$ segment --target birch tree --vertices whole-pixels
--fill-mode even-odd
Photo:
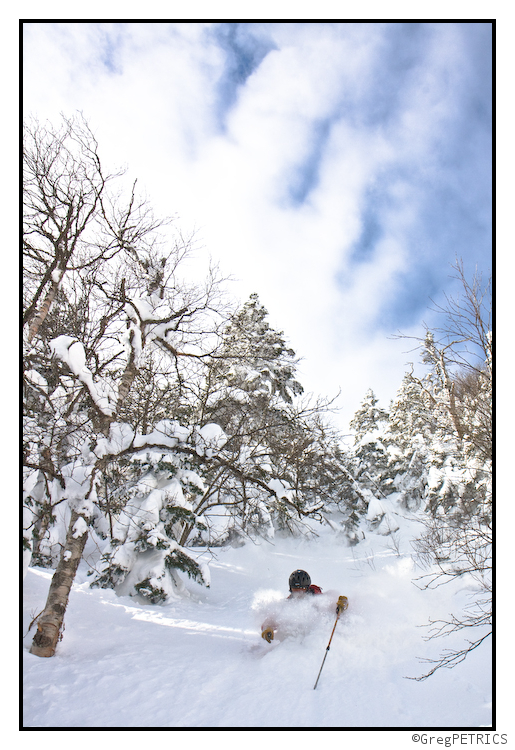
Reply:
[[[202,315],[213,303],[217,281],[212,277],[201,290],[183,285],[168,305],[160,293],[190,248],[179,239],[161,258],[157,230],[166,223],[155,220],[149,206],[137,196],[134,183],[126,198],[111,184],[121,173],[105,175],[94,135],[83,118],[64,119],[60,128],[45,127],[32,120],[25,128],[24,159],[24,359],[25,415],[24,443],[25,501],[25,543],[40,545],[59,512],[65,530],[56,541],[60,552],[45,608],[39,617],[32,652],[50,657],[55,650],[75,573],[88,537],[88,528],[96,512],[102,467],[95,448],[117,422],[138,371],[140,355],[148,339],[178,360],[181,336],[187,328],[198,339],[203,329]]]

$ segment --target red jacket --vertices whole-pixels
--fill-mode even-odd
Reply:
[[[322,594],[322,590],[319,586],[312,584],[308,587],[308,588],[306,593],[314,595],[321,594]],[[288,599],[292,598],[292,594],[290,592],[290,595],[286,598]]]

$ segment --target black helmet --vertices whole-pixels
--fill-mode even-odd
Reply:
[[[289,580],[289,584],[290,592],[294,588],[301,588],[307,590],[311,583],[311,580],[309,575],[306,571],[302,570],[296,570],[290,575]]]

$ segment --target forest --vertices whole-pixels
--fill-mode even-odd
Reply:
[[[123,171],[106,172],[95,136],[84,119],[78,115],[53,126],[28,119],[24,129],[23,198],[23,545],[25,566],[51,572],[46,602],[31,624],[31,655],[51,658],[59,648],[68,600],[89,539],[99,552],[88,570],[88,585],[158,607],[181,598],[191,582],[209,589],[212,574],[204,551],[240,547],[253,540],[313,538],[321,526],[345,549],[355,549],[376,535],[395,548],[404,518],[417,518],[419,532],[411,541],[413,555],[425,572],[420,585],[429,589],[464,578],[473,582],[473,602],[433,624],[433,636],[463,633],[462,644],[435,656],[420,679],[463,662],[471,652],[491,640],[492,584],[492,335],[490,282],[477,273],[469,279],[459,258],[453,268],[462,291],[439,308],[441,327],[424,331],[414,342],[424,372],[409,366],[392,403],[382,407],[371,389],[366,391],[351,423],[353,442],[349,445],[332,422],[333,398],[305,393],[298,379],[298,354],[291,349],[286,333],[272,328],[258,291],[244,302],[234,302],[220,269],[213,263],[201,284],[187,277],[192,244],[169,220],[156,217],[148,200],[140,195],[137,182],[128,184]]]

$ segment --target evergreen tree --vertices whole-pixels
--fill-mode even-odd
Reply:
[[[199,512],[209,509],[219,513],[224,505],[228,524],[217,538],[213,527],[213,541],[235,540],[247,534],[261,533],[268,537],[274,534],[273,518],[278,526],[292,527],[291,517],[305,512],[294,500],[288,477],[288,461],[284,455],[284,441],[290,439],[301,430],[302,410],[298,411],[293,404],[304,390],[296,378],[295,352],[287,346],[284,335],[269,326],[267,310],[261,305],[257,294],[252,294],[250,298],[231,318],[223,332],[221,344],[212,360],[200,396],[200,423],[210,421],[220,425],[229,438],[223,450],[229,462],[240,466],[240,474],[231,477],[215,468],[206,475],[208,490],[198,506]],[[229,487],[232,501],[229,505],[224,501]]]
[[[185,589],[178,570],[201,584],[209,586],[209,572],[206,566],[198,562],[197,557],[178,543],[185,525],[203,531],[207,528],[193,511],[193,500],[204,492],[204,484],[198,473],[191,468],[187,457],[175,452],[165,453],[159,450],[149,449],[129,456],[123,467],[125,481],[121,483],[118,475],[109,499],[111,507],[116,509],[109,531],[109,540],[91,585],[114,589],[122,594],[139,594],[153,603],[162,603]],[[162,422],[158,428],[168,435],[189,437],[173,423]]]
[[[401,386],[390,408],[388,424],[383,439],[388,455],[388,466],[386,471],[390,492],[400,492],[399,504],[410,512],[425,508],[428,471],[431,458],[431,448],[435,427],[430,404],[422,384],[412,377],[412,373],[406,373]],[[427,378],[425,382],[426,388],[430,386]]]
[[[366,393],[364,398],[359,408],[350,423],[351,428],[355,434],[354,445],[367,441],[383,431],[383,425],[388,419],[388,412],[378,406],[378,400],[373,392],[370,388]]]
[[[372,390],[369,388],[359,408],[351,421],[350,426],[355,432],[354,447],[352,453],[352,470],[354,478],[362,490],[367,490],[373,494],[387,494],[391,491],[386,482],[386,470],[388,463],[388,458],[383,439],[385,424],[388,420],[388,412],[378,406],[378,400]],[[366,513],[366,504],[362,501],[361,513]],[[368,493],[363,493],[363,497],[368,497]]]

